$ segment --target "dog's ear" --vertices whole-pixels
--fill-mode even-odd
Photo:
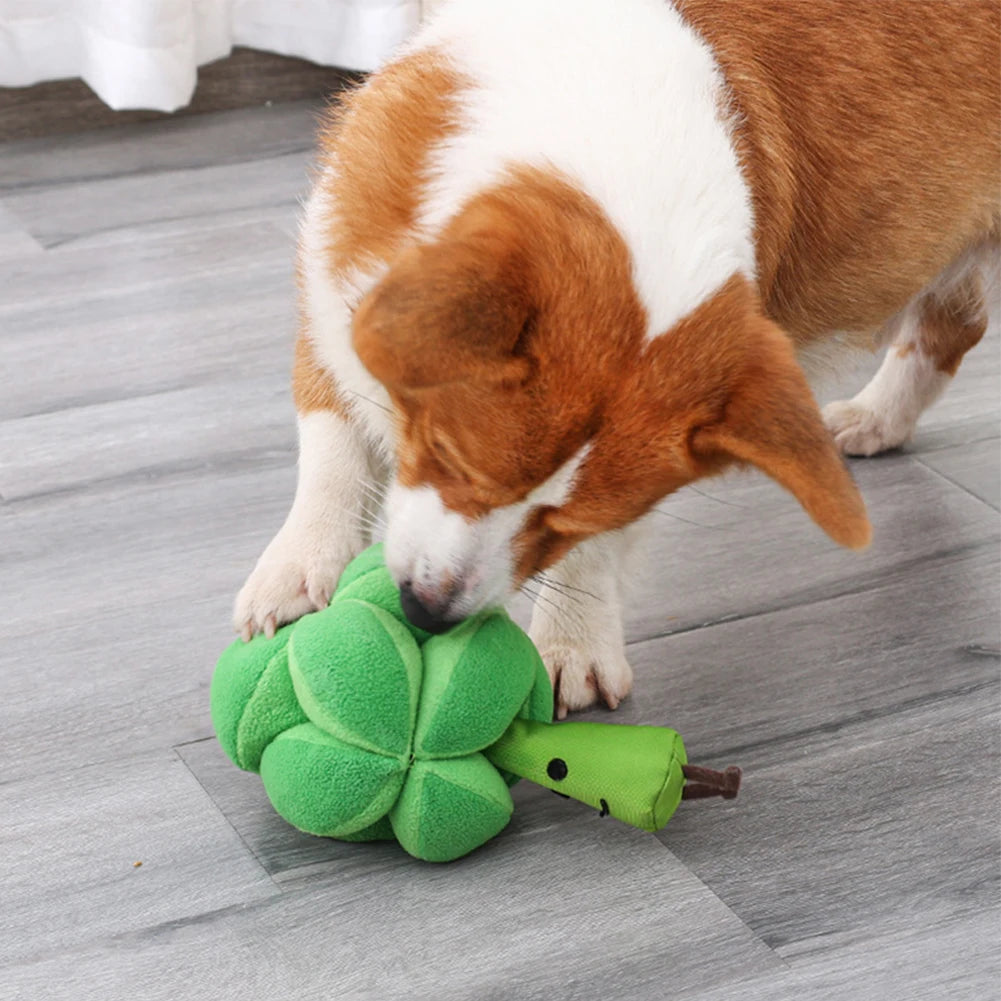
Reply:
[[[530,315],[525,265],[509,234],[479,232],[448,237],[407,249],[394,262],[385,276],[360,303],[353,321],[354,347],[365,367],[388,388],[400,390],[415,390],[468,380],[492,383],[524,380],[530,371],[530,362],[517,351]]]
[[[863,500],[834,443],[794,354],[788,337],[768,320],[758,315],[747,321],[751,328],[744,360],[731,380],[721,421],[696,429],[691,440],[693,453],[713,463],[734,460],[754,464],[789,490],[818,525],[837,543],[857,550],[868,546],[872,533]]]

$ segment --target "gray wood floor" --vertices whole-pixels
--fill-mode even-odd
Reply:
[[[522,783],[511,828],[475,855],[446,867],[416,863],[391,846],[352,846],[301,836],[272,815],[258,780],[229,766],[211,735],[206,696],[214,658],[227,642],[231,595],[284,515],[294,482],[293,413],[286,389],[293,330],[292,249],[297,199],[305,189],[313,112],[294,104],[0,146],[0,713],[0,998],[7,999],[488,999],[807,999],[982,1000],[999,995],[999,335],[994,327],[906,452],[854,465],[876,525],[876,543],[862,556],[837,550],[780,490],[756,475],[730,477],[665,503],[628,622],[637,688],[615,719],[677,726],[697,761],[744,766],[745,788],[738,802],[687,804],[659,836],[647,835]]]

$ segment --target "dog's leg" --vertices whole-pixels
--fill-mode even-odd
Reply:
[[[316,361],[308,334],[302,332],[297,343],[292,391],[298,415],[299,455],[297,492],[285,523],[263,553],[235,601],[234,625],[246,640],[260,630],[271,636],[277,627],[327,605],[343,568],[367,543],[367,520],[372,504],[375,458],[371,455],[362,431],[339,396],[331,376]]]
[[[632,669],[626,657],[622,618],[623,578],[639,527],[635,525],[622,531],[603,534],[580,544],[561,561],[536,579],[542,588],[534,605],[530,634],[541,654],[553,683],[557,718],[565,717],[568,711],[584,709],[600,699],[613,710],[632,687]]]
[[[888,323],[883,335],[889,344],[885,358],[872,380],[852,399],[831,403],[823,409],[824,418],[843,454],[867,457],[899,446],[910,439],[921,413],[939,397],[955,374],[964,354],[981,339],[988,323],[979,267],[984,255],[969,254]]]

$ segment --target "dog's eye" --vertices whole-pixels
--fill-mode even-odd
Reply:
[[[432,434],[429,438],[430,449],[436,461],[446,475],[467,490],[471,497],[486,508],[490,508],[514,502],[521,499],[521,495],[509,489],[504,489],[488,475],[471,466],[449,439]]]
[[[431,449],[436,458],[445,465],[450,466],[455,465],[457,457],[453,446],[436,435],[432,435],[430,441]]]
[[[437,435],[431,435],[429,439],[430,449],[436,460],[446,473],[465,483],[469,482],[469,476],[466,470],[466,466],[452,443]]]
[[[454,464],[454,456],[451,450],[440,438],[432,437],[431,442],[431,449],[436,458],[444,464],[449,465]]]

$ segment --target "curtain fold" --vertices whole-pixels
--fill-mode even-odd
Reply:
[[[173,111],[191,101],[199,65],[226,56],[234,45],[247,46],[348,69],[373,70],[418,26],[421,5],[419,0],[0,0],[0,86],[25,86],[45,80],[80,76],[111,108]]]

